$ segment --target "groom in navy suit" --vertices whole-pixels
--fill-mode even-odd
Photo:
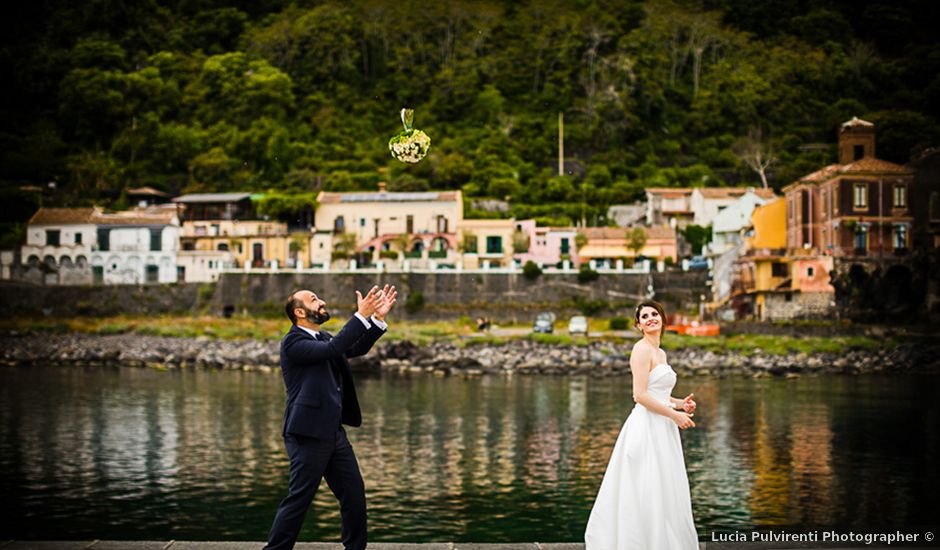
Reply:
[[[394,305],[397,293],[387,285],[382,290],[374,286],[364,298],[357,290],[357,311],[334,337],[319,328],[330,318],[326,303],[309,290],[294,291],[289,297],[284,308],[293,325],[281,341],[280,360],[287,396],[283,435],[290,462],[289,492],[278,508],[266,549],[290,549],[294,546],[307,511],[323,477],[340,503],[342,520],[342,541],[346,550],[364,550],[367,542],[365,489],[356,458],[342,424],[359,427],[362,421],[360,408],[347,358],[365,355],[388,328],[383,319]]]

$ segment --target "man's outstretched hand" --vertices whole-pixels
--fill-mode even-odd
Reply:
[[[374,314],[375,319],[382,321],[395,304],[397,296],[397,291],[394,286],[390,286],[386,284],[383,289],[377,293],[378,299]]]
[[[364,298],[358,290],[356,291],[357,299],[357,310],[359,314],[366,318],[372,316],[376,311],[376,309],[380,302],[380,299],[378,293],[380,292],[378,286],[373,286]]]

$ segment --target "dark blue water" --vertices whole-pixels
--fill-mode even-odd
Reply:
[[[287,462],[280,434],[284,393],[279,373],[166,371],[126,368],[20,367],[0,369],[0,486],[4,539],[176,539],[263,540],[287,484]],[[632,407],[629,379],[531,377],[463,379],[389,376],[358,379],[365,425],[349,431],[367,484],[371,541],[579,541],[619,428]],[[940,409],[934,404],[939,378],[890,375],[796,379],[681,379],[675,395],[696,391],[698,428],[683,433],[696,522],[704,541],[711,530],[778,526],[907,527],[932,523],[940,454]],[[301,540],[339,541],[339,508],[324,484],[309,514]]]

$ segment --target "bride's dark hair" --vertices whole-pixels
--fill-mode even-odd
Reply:
[[[639,328],[640,320],[640,311],[645,307],[652,307],[657,311],[660,317],[661,328],[660,333],[661,338],[665,332],[666,317],[663,305],[658,302],[651,300],[644,300],[637,305],[635,311],[635,322],[634,327],[641,331],[643,330]]]

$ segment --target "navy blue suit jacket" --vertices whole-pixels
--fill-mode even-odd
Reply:
[[[280,364],[285,382],[287,397],[283,433],[318,438],[334,437],[341,424],[359,427],[362,421],[360,408],[347,358],[365,355],[385,331],[372,323],[369,329],[354,315],[334,337],[324,331],[318,331],[325,341],[316,340],[312,335],[295,325],[283,337],[280,348]],[[342,378],[341,391],[334,381],[331,362],[337,367]]]

